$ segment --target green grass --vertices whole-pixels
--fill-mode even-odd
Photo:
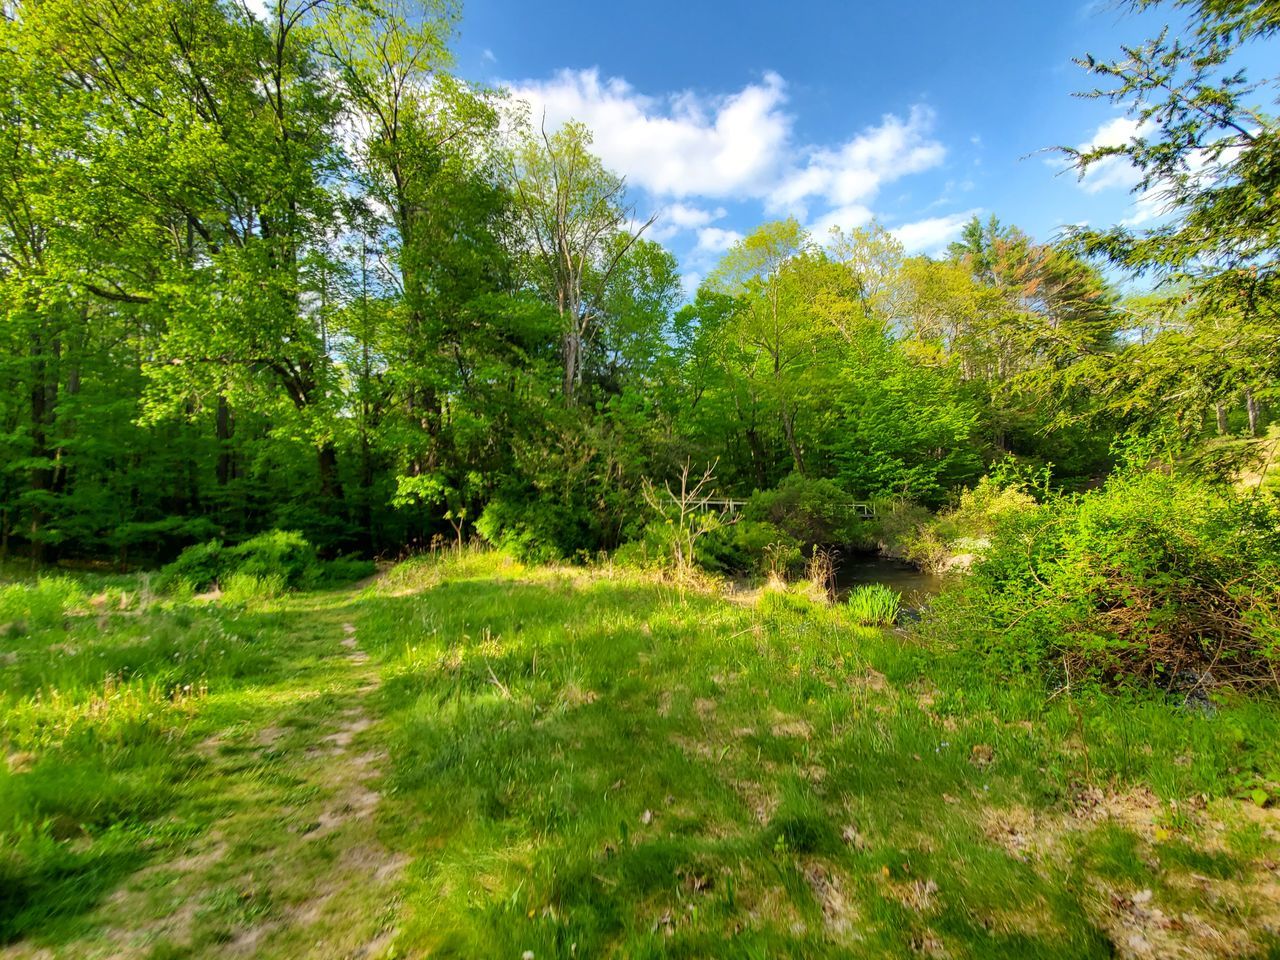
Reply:
[[[1132,954],[1139,939],[1159,955],[1269,955],[1280,910],[1270,866],[1280,855],[1275,814],[1243,798],[1260,786],[1276,793],[1280,709],[1268,702],[1223,702],[1212,716],[1154,702],[1098,696],[1068,701],[906,636],[856,625],[847,608],[772,589],[752,603],[671,586],[640,574],[521,566],[494,553],[404,563],[371,587],[272,597],[258,588],[218,601],[94,602],[95,583],[66,593],[73,610],[0,635],[0,831],[0,956],[178,956],[737,957],[1101,957]],[[360,651],[342,645],[350,625]]]

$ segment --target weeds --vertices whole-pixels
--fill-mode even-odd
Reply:
[[[850,616],[855,623],[864,626],[887,626],[896,623],[901,607],[901,594],[879,583],[859,585],[851,590],[846,601],[846,607]]]

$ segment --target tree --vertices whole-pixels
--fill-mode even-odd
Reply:
[[[1130,163],[1138,175],[1134,190],[1161,218],[1151,227],[1120,225],[1106,229],[1076,229],[1070,236],[1079,249],[1136,275],[1151,275],[1157,283],[1174,286],[1190,305],[1184,328],[1167,354],[1174,362],[1157,364],[1159,378],[1168,386],[1162,398],[1166,414],[1181,426],[1202,421],[1204,404],[1221,405],[1243,396],[1253,431],[1258,429],[1257,405],[1275,396],[1280,354],[1276,320],[1280,295],[1280,130],[1262,105],[1277,77],[1252,82],[1241,63],[1248,47],[1271,40],[1280,28],[1280,14],[1274,4],[1245,0],[1175,0],[1170,5],[1190,15],[1184,34],[1172,37],[1167,30],[1142,44],[1124,47],[1119,59],[1099,59],[1089,55],[1077,62],[1102,84],[1085,95],[1124,107],[1135,122],[1136,135],[1126,143],[1080,150],[1062,147],[1083,178],[1100,163]],[[1136,8],[1156,5],[1144,0]]]
[[[637,239],[654,221],[656,215],[634,226],[634,209],[626,204],[626,180],[606,170],[590,151],[591,135],[584,125],[572,121],[553,133],[525,134],[515,147],[510,180],[528,257],[530,282],[554,303],[562,325],[563,396],[572,405],[583,382],[585,355],[597,333],[604,292],[613,275]]]

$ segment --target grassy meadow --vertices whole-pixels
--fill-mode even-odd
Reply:
[[[650,575],[607,568],[525,567],[497,552],[416,558],[352,586],[268,596],[157,597],[141,577],[10,578],[0,601],[0,958],[179,957],[1280,957],[1280,820],[1270,796],[1280,768],[1280,709],[1265,699],[1181,704],[1079,691],[1057,696],[1033,680],[1009,680],[917,631],[859,626],[853,611],[815,599],[802,585],[746,593],[676,586]]]

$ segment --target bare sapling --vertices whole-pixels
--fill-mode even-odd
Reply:
[[[714,470],[718,461],[712,463],[699,476],[693,472],[690,462],[686,459],[676,483],[667,480],[660,488],[648,478],[642,479],[642,491],[645,502],[665,522],[672,573],[681,581],[692,579],[696,571],[696,544],[700,539],[718,529],[736,523],[739,518],[726,507],[717,506]]]

